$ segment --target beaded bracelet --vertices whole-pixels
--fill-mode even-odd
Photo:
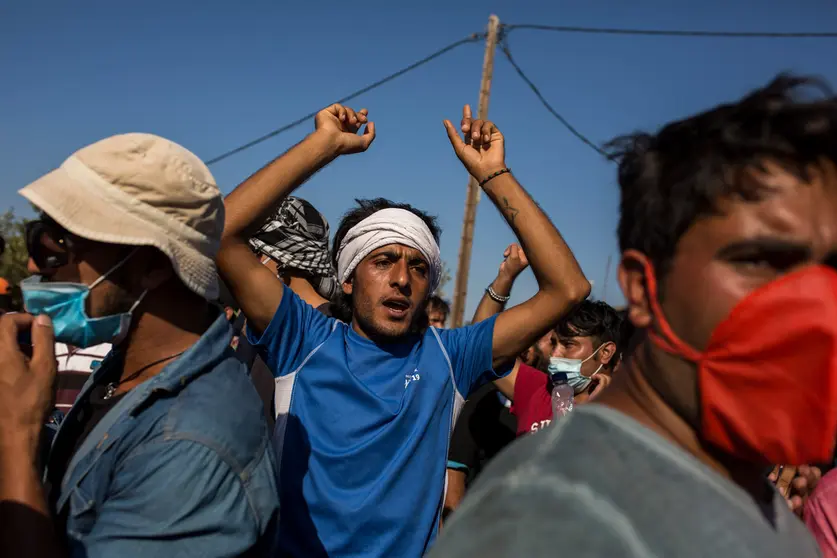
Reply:
[[[512,172],[510,168],[506,167],[493,173],[478,183],[481,188],[490,181],[495,178],[501,175]]]
[[[493,289],[490,284],[486,290],[490,298],[499,303],[504,304],[510,300],[510,296],[504,296],[500,295]]]

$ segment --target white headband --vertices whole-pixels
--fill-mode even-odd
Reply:
[[[387,208],[374,213],[350,229],[342,241],[337,253],[337,275],[341,284],[345,282],[363,259],[377,248],[392,244],[400,244],[419,250],[429,263],[430,280],[430,292],[436,291],[441,277],[442,267],[439,247],[429,228],[421,218],[407,210],[395,208]]]

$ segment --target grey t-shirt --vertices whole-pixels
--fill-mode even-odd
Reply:
[[[519,558],[524,557],[621,557],[802,558],[820,556],[818,548],[801,521],[792,514],[777,491],[766,515],[745,491],[626,415],[600,405],[592,404],[577,408],[569,417],[540,432],[516,441],[491,463],[449,521],[428,557],[460,558],[466,556]]]

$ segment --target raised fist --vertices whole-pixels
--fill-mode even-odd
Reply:
[[[504,251],[504,260],[500,267],[499,273],[505,276],[513,282],[519,274],[528,267],[529,263],[527,258],[522,248],[517,244],[512,244]]]
[[[375,127],[373,122],[368,121],[368,109],[362,109],[357,112],[350,108],[339,104],[333,104],[319,112],[315,117],[315,125],[316,133],[327,137],[336,150],[338,154],[350,154],[366,151],[375,138]],[[365,124],[365,131],[359,135],[358,133]]]

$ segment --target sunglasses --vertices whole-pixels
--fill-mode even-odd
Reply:
[[[71,233],[49,218],[42,218],[34,221],[27,222],[24,229],[27,252],[39,269],[44,270],[59,268],[68,264],[73,245]]]

